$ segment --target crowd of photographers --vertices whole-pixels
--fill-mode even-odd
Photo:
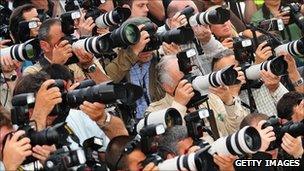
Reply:
[[[241,170],[304,170],[304,40],[302,36],[304,32],[304,3],[296,0],[265,0],[263,4],[250,0],[240,2],[232,0],[74,0],[0,0],[0,137],[0,170],[184,170],[228,171]],[[248,159],[262,160],[262,166],[250,165],[242,167],[235,161]],[[277,159],[277,163],[269,166],[268,159]],[[278,161],[288,161],[283,164]]]

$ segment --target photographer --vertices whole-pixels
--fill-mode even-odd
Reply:
[[[36,121],[39,130],[46,128],[46,127],[61,121],[66,121],[67,123],[79,138],[79,142],[81,145],[83,141],[93,136],[101,137],[107,142],[106,134],[110,139],[118,135],[123,135],[127,134],[127,132],[122,121],[118,118],[105,113],[104,109],[105,107],[103,104],[95,102],[95,103],[84,102],[80,107],[84,112],[77,110],[71,109],[65,113],[53,114],[52,115],[52,111],[55,105],[61,103],[62,99],[61,94],[58,87],[48,88],[56,81],[52,80],[47,80],[51,77],[46,74],[42,72],[34,75],[28,75],[21,78],[17,84],[14,93],[15,95],[23,93],[28,93],[33,92],[37,94],[36,97],[34,109],[30,113],[30,118]],[[57,67],[53,67],[53,73],[58,72],[58,74],[53,74],[57,76],[57,78],[64,73],[66,73],[62,75],[66,75],[68,73],[67,69],[61,69]],[[71,85],[72,80],[64,80],[68,83],[66,88],[69,90]],[[73,142],[72,147],[76,147],[78,145]],[[75,88],[75,85],[71,87]]]
[[[170,159],[180,155],[188,154],[194,152],[200,148],[201,147],[195,146],[193,146],[193,140],[192,138],[188,136],[187,127],[181,125],[177,125],[170,128],[167,128],[165,133],[159,137],[158,144],[158,151],[164,159]]]
[[[159,77],[159,81],[162,87],[166,92],[166,96],[159,101],[150,104],[149,108],[146,110],[149,112],[160,110],[168,107],[172,107],[177,109],[183,116],[187,115],[187,108],[186,106],[190,100],[194,95],[193,88],[191,84],[186,80],[181,80],[184,75],[179,69],[176,56],[164,56],[161,60],[157,66]],[[219,97],[215,95],[210,93],[209,96],[210,100],[209,101],[210,107],[214,112],[219,134],[222,136],[227,135],[236,131],[240,122],[248,113],[242,109],[238,100],[233,99],[228,89],[224,90]],[[204,103],[202,106],[206,106]]]
[[[289,5],[288,4],[281,0],[276,0],[278,1],[265,1],[262,7],[255,13],[253,15],[251,19],[251,22],[255,23],[253,24],[257,24],[261,21],[273,18],[279,18],[283,20],[285,27],[284,31],[282,35],[283,40],[287,40],[289,41],[296,40],[300,38],[301,38],[301,31],[297,25],[295,23],[291,24],[290,23],[290,16],[285,12],[281,12],[281,8],[287,5]]]
[[[196,39],[190,43],[183,45],[178,46],[174,44],[163,43],[163,50],[166,55],[172,54],[176,54],[182,50],[193,48],[196,52],[195,56],[191,58],[191,64],[198,67],[199,69],[193,72],[198,75],[203,75],[207,74],[211,72],[210,64],[211,64],[213,54],[222,49],[224,49],[220,42],[217,41],[211,33],[208,25],[198,25],[192,27],[194,34]],[[187,26],[188,22],[185,15],[181,14],[181,11],[185,9],[188,5],[194,9],[194,13],[198,12],[196,5],[191,1],[182,1],[174,0],[170,2],[167,11],[168,19],[166,20],[166,24],[158,29],[160,33],[170,29],[177,28],[183,26]]]
[[[155,70],[155,66],[158,61],[158,56],[152,51],[143,52],[143,51],[147,44],[150,40],[149,35],[146,31],[142,30],[141,33],[141,37],[138,43],[134,45],[129,47],[125,50],[120,51],[122,52],[125,51],[129,59],[131,58],[130,63],[121,63],[124,59],[120,59],[124,56],[119,56],[106,66],[106,70],[108,75],[116,82],[120,81],[124,77],[131,83],[140,86],[144,89],[144,96],[138,100],[137,99],[136,106],[137,104],[136,111],[137,111],[136,116],[137,119],[141,119],[144,112],[150,103],[161,98],[163,94],[162,90],[157,86],[156,78],[157,74]],[[142,25],[152,22],[147,18],[140,17],[136,17],[130,19],[125,22],[130,23],[137,25],[141,29],[145,26]]]
[[[254,88],[256,89],[251,88],[252,92],[253,98],[255,102],[258,112],[265,113],[270,116],[273,115],[277,115],[276,107],[275,105],[280,98],[286,93],[289,91],[280,83],[280,77],[277,76],[273,74],[269,71],[263,71],[265,70],[261,71],[260,72],[261,78],[264,84],[259,88]],[[238,62],[235,58],[233,51],[230,55],[220,56],[218,57],[220,58],[214,58],[212,65],[213,70],[219,70],[232,65],[239,66]],[[239,96],[242,102],[243,107],[244,106],[249,106],[249,100],[247,92],[243,90],[241,91],[240,87],[239,86],[238,91],[235,91],[233,95],[235,98]]]
[[[154,163],[150,162],[147,166],[143,167],[141,163],[141,162],[145,160],[146,158],[145,154],[141,151],[140,147],[135,147],[135,148],[132,152],[128,154],[124,154],[124,149],[128,143],[132,140],[132,137],[124,136],[119,136],[112,139],[109,144],[106,151],[106,161],[107,165],[111,171],[122,170],[139,170],[150,171],[154,170],[154,171],[158,170],[157,165],[156,167]]]
[[[74,52],[78,59],[79,59],[79,63],[69,65],[69,68],[75,73],[74,78],[79,81],[83,80],[87,77],[91,77],[95,81],[98,83],[108,80],[108,78],[103,72],[103,70],[99,62],[95,60],[94,56],[87,52],[82,49],[77,49],[73,51],[71,46],[67,40],[63,40],[65,36],[61,28],[61,24],[60,20],[56,19],[49,19],[42,23],[41,27],[39,29],[39,33],[38,37],[40,41],[40,46],[44,53],[36,64],[27,68],[24,72],[24,74],[36,73],[44,67],[46,67],[52,63],[59,64],[63,65],[72,57]],[[97,70],[93,71],[87,69],[90,67],[94,65]]]

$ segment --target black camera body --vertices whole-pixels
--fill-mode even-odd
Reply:
[[[64,147],[64,148],[58,150],[46,160],[45,165],[45,170],[49,171],[53,171],[57,170],[61,171],[70,169],[77,166],[81,166],[76,170],[87,170],[106,171],[106,165],[97,159],[95,159],[96,157],[95,152],[97,152],[102,146],[103,148],[103,140],[99,138],[95,137],[92,137],[84,141],[83,146],[81,149],[75,150],[71,150]]]
[[[288,23],[295,23],[302,31],[303,33],[304,29],[304,17],[302,13],[301,12],[301,4],[295,3],[292,3],[288,4],[285,8],[284,6],[281,10],[281,12],[288,12],[290,17],[290,22]]]
[[[145,30],[149,33],[150,37],[150,41],[146,46],[143,51],[144,52],[156,50],[161,46],[163,42],[169,43],[184,44],[185,44],[193,40],[194,40],[194,33],[191,27],[182,27],[171,29],[171,30],[160,33],[156,33],[157,29],[157,28],[156,24],[152,23],[146,23],[144,29]]]
[[[276,140],[270,143],[270,144],[267,150],[272,150],[281,146],[282,140],[283,137],[285,133],[287,133],[294,137],[298,137],[299,136],[304,135],[304,120],[303,120],[300,122],[294,122],[290,121],[284,124],[281,124],[279,119],[274,117],[271,117],[262,125],[262,129],[264,129],[269,126],[272,126],[276,137]]]

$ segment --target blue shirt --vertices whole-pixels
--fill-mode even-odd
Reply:
[[[151,61],[150,61],[143,64],[136,63],[130,70],[130,77],[131,83],[142,87],[144,92],[144,95],[136,101],[136,106],[137,104],[136,111],[136,118],[139,119],[143,118],[143,115],[145,111],[148,107],[150,103],[149,84],[149,70],[151,63]]]

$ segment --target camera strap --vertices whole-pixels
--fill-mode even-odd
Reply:
[[[201,45],[197,38],[196,37],[193,41],[196,47],[198,54],[199,55],[203,55],[204,53]]]

